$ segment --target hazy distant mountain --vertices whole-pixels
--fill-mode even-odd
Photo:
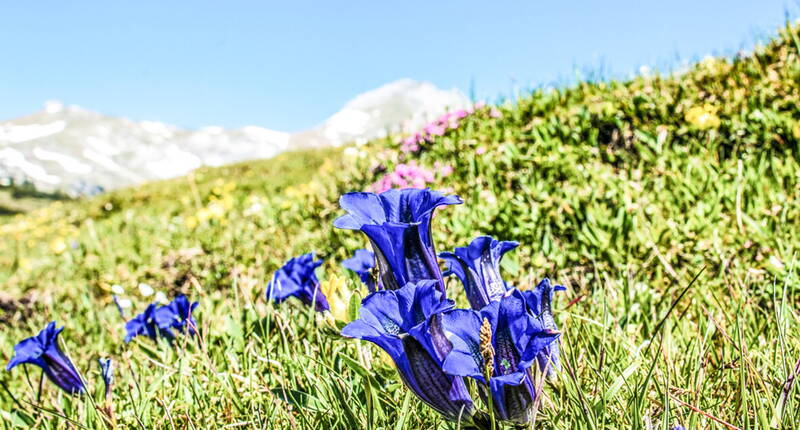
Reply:
[[[321,125],[309,131],[292,134],[251,126],[232,130],[215,127],[187,130],[155,121],[135,121],[107,116],[76,107],[48,101],[43,111],[24,117],[0,123],[0,184],[31,182],[39,190],[47,192],[60,191],[73,195],[90,194],[152,180],[179,176],[203,165],[213,166],[251,159],[268,158],[288,149],[344,144],[353,141],[362,142],[394,132],[414,129],[447,110],[466,106],[469,102],[461,92],[440,90],[428,83],[401,80],[359,95]]]
[[[103,115],[72,106],[67,107],[50,101],[42,112],[0,124],[0,178],[18,183],[30,181],[41,191],[62,191],[72,195],[89,194],[151,180],[168,178],[180,175],[203,165],[219,165],[247,159],[269,157],[287,148],[290,135],[253,126],[229,131],[214,126],[191,131],[153,121],[138,122]]]
[[[429,83],[404,79],[390,83],[371,91],[359,95],[347,103],[342,109],[320,125],[309,131],[293,134],[290,139],[291,147],[315,147],[333,144],[338,145],[350,142],[361,143],[393,133],[420,128],[434,117],[447,111],[469,107],[469,100],[459,91],[454,89],[449,91],[442,90]]]

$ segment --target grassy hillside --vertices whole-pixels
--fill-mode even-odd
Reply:
[[[797,29],[784,30],[771,44],[741,58],[705,60],[680,76],[641,77],[627,82],[582,83],[566,89],[535,92],[513,104],[480,109],[410,153],[396,137],[355,148],[286,153],[273,159],[199,171],[187,177],[114,192],[88,201],[59,202],[29,213],[6,218],[0,226],[0,360],[9,361],[13,345],[55,319],[67,327],[62,336],[66,348],[103,403],[96,357],[112,356],[118,364],[114,399],[117,421],[126,428],[221,428],[227,425],[260,428],[449,428],[407,392],[376,347],[339,338],[329,324],[294,301],[276,307],[264,300],[265,282],[287,258],[313,250],[326,258],[320,278],[347,277],[353,289],[359,284],[337,264],[365,243],[361,235],[332,229],[340,193],[364,189],[399,168],[429,169],[428,186],[457,193],[466,203],[438,211],[433,232],[438,252],[463,245],[480,233],[522,243],[507,259],[505,277],[523,289],[547,275],[569,288],[555,303],[556,318],[562,330],[563,373],[546,390],[536,425],[540,428],[666,428],[679,423],[688,428],[796,428],[800,418],[800,388],[786,382],[800,363],[798,253],[800,233],[800,46]],[[70,420],[90,428],[105,428],[91,401],[69,398],[48,384],[38,393],[39,373],[18,370],[0,373],[0,412],[5,427],[64,428]],[[154,298],[140,294],[140,282],[170,296],[182,291],[199,301],[200,340],[172,347],[143,340],[123,344],[124,324],[112,302],[112,285],[121,285],[138,313]],[[454,280],[448,292],[462,301]]]

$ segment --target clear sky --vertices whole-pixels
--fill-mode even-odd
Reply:
[[[798,3],[793,0],[600,0],[440,1],[336,0],[269,2],[265,1],[30,1],[0,1],[0,121],[39,111],[44,101],[54,99],[111,115],[162,121],[186,127],[213,125],[237,127],[251,124],[284,131],[298,131],[320,123],[353,96],[399,78],[425,80],[447,89],[455,87],[489,101],[510,97],[519,89],[567,82],[576,76],[576,70],[602,70],[604,76],[627,76],[643,65],[663,69],[709,54],[730,54],[740,49],[750,49],[785,22],[786,12],[795,17]]]

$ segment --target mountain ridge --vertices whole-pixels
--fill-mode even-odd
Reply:
[[[139,121],[97,113],[74,105],[66,106],[58,102],[47,102],[42,111],[0,123],[0,186],[29,185],[42,192],[66,194],[72,196],[89,195],[149,181],[177,177],[202,166],[215,166],[255,159],[269,158],[288,150],[344,145],[351,142],[360,143],[418,127],[445,110],[463,108],[469,104],[467,98],[458,90],[440,90],[430,83],[401,79],[356,96],[339,111],[316,127],[299,133],[288,133],[252,125],[234,129],[211,126],[191,130],[157,121]]]

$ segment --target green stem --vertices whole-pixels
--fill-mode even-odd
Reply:
[[[494,412],[493,402],[493,398],[490,386],[490,381],[491,375],[485,370],[484,373],[484,377],[487,383],[487,400],[490,417],[490,421],[491,425],[490,430],[496,430],[496,424]]]

